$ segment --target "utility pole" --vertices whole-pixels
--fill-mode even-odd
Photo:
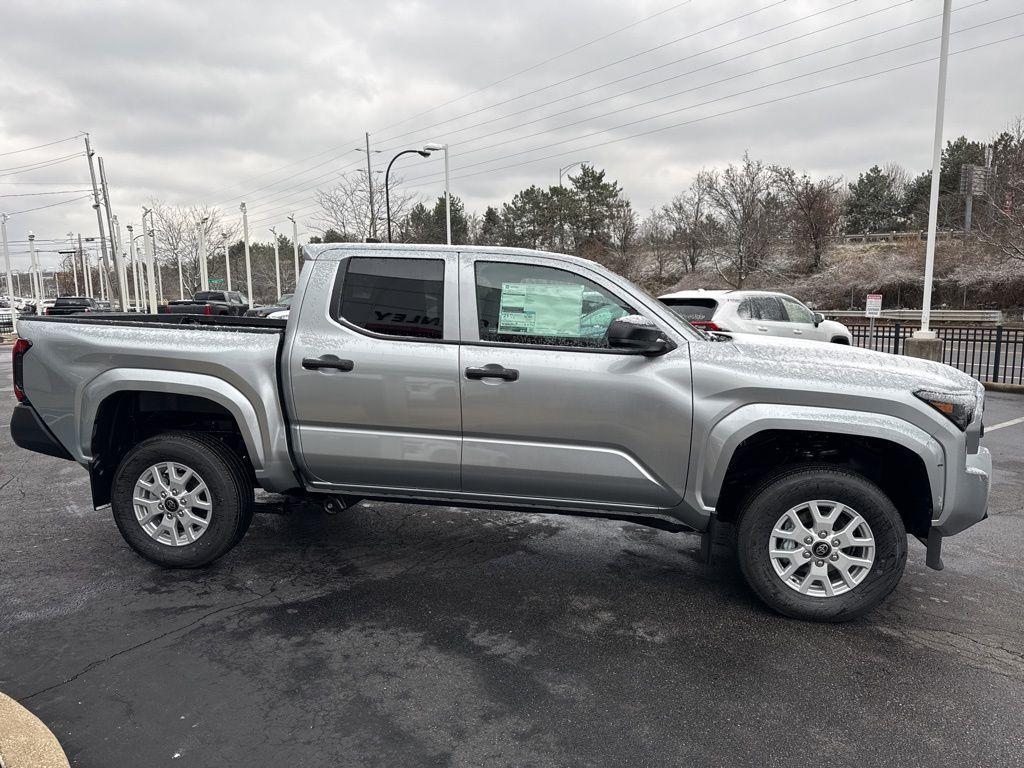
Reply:
[[[42,299],[41,292],[41,284],[39,278],[39,268],[35,244],[35,234],[29,231],[28,236],[30,251],[30,280],[36,305],[36,313],[40,313],[40,304]]]
[[[82,243],[82,237],[80,232],[77,236],[78,246],[78,258],[82,271],[82,287],[83,295],[89,295],[85,292],[86,288],[86,271],[84,259],[85,258]]]
[[[3,212],[0,216],[0,239],[2,239],[2,245],[9,302],[13,318],[14,306],[14,296],[15,298],[14,286],[12,282],[12,271],[11,266],[6,223],[9,216]],[[19,275],[19,284],[20,282],[20,273]]]
[[[297,289],[297,287],[299,276],[299,252],[297,238],[297,224],[293,214],[286,217],[292,222],[293,228],[293,253],[294,257],[295,279],[293,291]]]
[[[281,277],[280,268],[279,249],[278,236],[275,227],[270,227],[269,230],[273,235],[273,240],[276,280],[276,297],[275,301],[280,299],[281,293]]]
[[[73,270],[74,292],[74,296],[80,296],[79,290],[78,271],[77,265],[78,251],[72,250],[70,253],[70,259]],[[75,244],[74,239],[74,233],[70,232],[67,234],[73,249]]]
[[[252,292],[251,259],[250,252],[248,222],[247,215],[246,202],[240,203],[240,209],[242,216],[246,273],[247,291],[247,299],[250,306],[254,306],[254,300]]]
[[[134,233],[134,228],[132,224],[127,224],[126,228],[129,240],[129,260],[132,266],[133,279],[132,282],[135,292],[136,312],[142,312],[143,301],[141,296],[138,270],[137,253],[135,245]]]
[[[908,349],[905,342],[905,354],[935,360],[942,359],[942,342],[930,328],[930,320],[933,283],[934,261],[938,209],[944,115],[948,62],[951,10],[952,0],[944,0],[939,65],[936,111],[933,146],[933,157],[925,267],[921,322],[921,329],[913,334]]]
[[[175,249],[175,253],[177,265],[179,285],[179,299],[185,299],[184,291],[183,272],[182,259],[180,251],[181,250]]]
[[[446,142],[443,146],[444,156],[445,190],[446,226],[447,244],[451,246],[452,242],[451,216],[450,193],[449,156],[449,146]]]
[[[99,157],[98,162],[105,209],[110,230],[111,246],[113,253],[114,269],[118,282],[118,294],[121,311],[127,311],[127,305],[125,293],[125,282],[123,268],[123,261],[120,257],[116,240],[115,226],[112,213],[108,186],[105,171],[103,158]],[[104,256],[102,272],[106,272],[107,284],[107,293],[106,300],[110,300],[112,291],[109,282],[110,266],[105,254]]]
[[[93,207],[96,213],[99,232],[99,238],[101,249],[102,259],[104,263],[107,261],[107,252],[103,221],[103,217],[100,208],[100,200],[98,187],[93,162],[93,158],[94,154],[91,148],[89,140],[89,135],[85,134],[84,138],[87,158],[88,162],[93,193]],[[89,277],[90,291],[89,295],[91,298],[91,273]]]
[[[199,263],[200,281],[201,289],[205,291],[209,291],[209,282],[206,247],[206,225],[210,217],[205,217],[200,221],[199,228]]]
[[[370,238],[376,240],[376,230],[375,203],[373,189],[373,181],[370,146],[369,139],[369,132],[365,133],[368,185],[370,224]],[[296,282],[298,278],[298,273],[296,273]]]

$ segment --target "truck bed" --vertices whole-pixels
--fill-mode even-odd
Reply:
[[[207,399],[231,412],[243,431],[257,478],[268,487],[289,487],[295,483],[279,377],[279,363],[286,321],[247,317],[108,313],[71,316],[22,318],[18,325],[19,336],[32,344],[24,359],[25,392],[39,417],[74,459],[88,467],[93,457],[93,426],[104,400],[120,391],[189,394]]]

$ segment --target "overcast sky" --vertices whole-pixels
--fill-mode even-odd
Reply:
[[[313,218],[313,192],[365,163],[362,132],[370,130],[378,168],[400,149],[435,141],[451,143],[453,190],[473,210],[500,203],[525,186],[555,184],[560,166],[587,159],[618,179],[640,212],[668,201],[702,168],[733,162],[744,153],[818,174],[853,175],[871,165],[896,161],[917,172],[929,166],[938,63],[931,61],[842,84],[846,81],[937,57],[942,0],[585,0],[490,2],[486,0],[230,2],[4,0],[0,40],[0,210],[12,213],[8,227],[16,269],[27,264],[25,237],[32,228],[48,250],[69,231],[96,234],[95,216],[85,195],[89,176],[84,157],[80,138],[26,152],[17,151],[87,131],[107,166],[113,205],[123,224],[139,220],[140,205],[153,198],[181,204],[217,204],[236,217],[240,200],[248,201],[253,239],[269,239],[266,229],[294,211],[303,224]],[[954,0],[952,51],[984,46],[951,58],[945,135],[991,136],[1024,110],[1024,38],[995,42],[1024,32],[1024,5],[1018,0]],[[404,157],[396,165],[412,190],[428,198],[441,192],[440,154],[426,161]],[[15,212],[63,201],[74,201],[30,213]]]

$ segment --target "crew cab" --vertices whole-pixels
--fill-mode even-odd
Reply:
[[[276,493],[318,498],[335,511],[364,499],[562,513],[629,520],[665,529],[701,533],[703,557],[719,532],[734,528],[740,567],[749,585],[768,605],[787,616],[835,621],[857,617],[881,602],[896,586],[905,568],[909,534],[926,544],[927,565],[940,569],[942,541],[985,518],[992,458],[981,443],[984,392],[975,380],[945,365],[837,345],[823,356],[819,346],[781,338],[724,338],[696,331],[673,311],[625,279],[585,259],[520,249],[415,245],[325,244],[308,247],[288,322],[257,318],[110,315],[24,319],[14,351],[15,407],[10,429],[18,446],[81,463],[90,473],[93,506],[109,505],[121,534],[140,555],[164,566],[199,567],[223,555],[241,540],[253,516],[255,486]]]
[[[192,299],[184,299],[171,301],[159,308],[159,313],[172,314],[192,314],[226,316],[244,316],[249,308],[248,298],[236,291],[202,291],[194,294]]]

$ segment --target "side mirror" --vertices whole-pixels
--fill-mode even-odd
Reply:
[[[614,320],[608,327],[606,335],[610,348],[628,350],[638,354],[650,357],[662,355],[674,349],[675,345],[664,337],[660,329],[651,320],[639,315],[628,315]]]
[[[817,327],[823,322],[825,321],[825,317],[821,313],[813,312],[813,318],[814,326]]]

